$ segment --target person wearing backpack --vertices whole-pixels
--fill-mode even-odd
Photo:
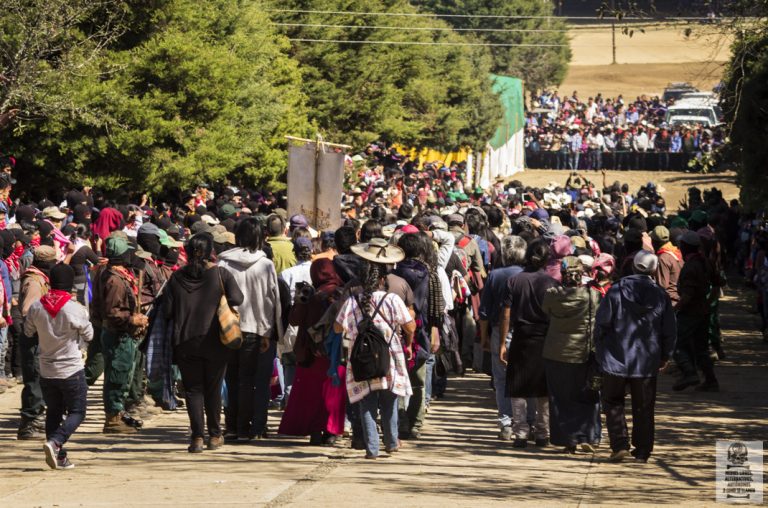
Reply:
[[[406,356],[411,357],[411,346],[416,325],[403,301],[396,295],[387,292],[386,276],[387,272],[386,265],[402,261],[405,256],[402,250],[381,239],[372,239],[370,243],[359,244],[352,247],[352,251],[365,261],[360,266],[359,279],[362,285],[362,293],[348,297],[339,310],[334,327],[335,333],[342,333],[349,338],[350,343],[346,377],[346,385],[350,403],[358,404],[361,418],[367,459],[376,459],[379,454],[379,438],[376,423],[377,412],[381,411],[381,422],[386,453],[392,453],[399,450],[397,405],[399,397],[410,396],[412,392],[406,364]],[[396,332],[399,326],[405,340],[405,352]]]

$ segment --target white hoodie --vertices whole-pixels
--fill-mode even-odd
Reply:
[[[219,265],[231,273],[238,284],[244,296],[244,302],[237,309],[240,314],[242,332],[251,333],[270,338],[277,338],[282,337],[281,308],[277,276],[273,262],[267,258],[262,250],[252,251],[242,248],[236,248],[219,254]]]

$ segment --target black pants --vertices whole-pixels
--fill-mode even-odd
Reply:
[[[23,420],[31,420],[41,415],[45,410],[45,406],[42,391],[40,385],[39,360],[39,353],[38,336],[28,337],[21,335],[19,343],[19,347],[21,355],[21,363],[24,386],[21,395],[21,408],[20,412]]]
[[[87,356],[85,366],[86,381],[89,386],[93,385],[104,372],[104,360],[101,341],[101,326],[93,326],[94,332],[94,339],[89,342],[87,352]]]
[[[188,355],[181,355],[176,359],[180,369],[185,392],[185,399],[193,438],[201,438],[205,436],[205,427],[206,421],[209,436],[217,437],[222,435],[220,420],[222,404],[221,390],[226,368],[226,358],[216,358],[212,359]]]
[[[244,337],[244,342],[241,348],[230,359],[227,369],[228,406],[225,413],[227,432],[243,437],[253,438],[260,435],[267,429],[268,409],[270,398],[270,382],[274,367],[274,361],[276,354],[276,343],[271,340],[268,350],[262,353],[259,351],[261,338],[254,334],[246,333]]]
[[[602,403],[606,418],[606,422],[612,451],[628,450],[630,441],[625,416],[625,400],[626,386],[629,385],[632,405],[633,425],[631,443],[636,449],[634,455],[638,458],[648,459],[653,449],[654,439],[654,416],[657,381],[657,377],[641,378],[624,378],[603,373],[602,392]]]
[[[18,305],[12,307],[11,312],[11,316],[13,320],[13,324],[9,328],[7,338],[6,367],[5,374],[11,374],[15,377],[22,376],[20,344],[22,333],[22,324],[23,320]]]
[[[56,379],[42,378],[40,383],[47,408],[46,421],[45,427],[47,440],[53,441],[60,447],[64,445],[83,421],[86,415],[87,387],[84,370],[80,371],[66,379]],[[62,417],[66,414],[66,418],[62,422]]]
[[[716,380],[713,363],[710,356],[709,339],[710,316],[706,314],[685,313],[681,312],[677,314],[678,333],[674,358],[681,371],[687,376],[697,375],[697,368],[703,371],[706,381],[711,382]]]

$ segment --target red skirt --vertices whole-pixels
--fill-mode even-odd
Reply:
[[[319,357],[313,361],[311,366],[307,368],[297,366],[294,380],[291,390],[289,400],[279,427],[279,435],[306,436],[316,432],[325,432],[336,435],[341,435],[344,429],[346,388],[344,383],[346,371],[344,366],[338,366],[338,374],[342,384],[333,387],[331,379],[326,375],[330,365],[329,358]]]

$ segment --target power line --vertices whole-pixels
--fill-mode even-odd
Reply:
[[[282,13],[309,14],[322,14],[364,16],[415,17],[460,18],[510,19],[535,19],[558,20],[585,20],[616,21],[612,17],[578,16],[549,16],[517,15],[461,14],[417,13],[366,12],[358,11],[343,11],[321,10],[295,9],[264,9],[265,12]],[[712,21],[707,17],[665,17],[659,19],[666,20],[703,21]],[[620,20],[639,20],[646,21],[653,20],[656,18],[640,17],[624,17]]]
[[[369,44],[392,45],[413,45],[436,46],[479,46],[502,47],[567,47],[567,44],[527,44],[523,43],[519,44],[507,43],[465,43],[443,42],[400,41],[365,40],[320,39],[299,38],[289,38],[290,41],[297,42],[328,43],[351,44]]]
[[[462,28],[440,27],[408,27],[386,26],[372,26],[366,25],[362,26],[354,25],[341,25],[314,23],[269,23],[274,26],[295,27],[339,28],[348,29],[381,29],[417,31],[445,31],[468,32],[487,32],[520,33],[536,33],[540,32],[551,33],[565,33],[569,30],[563,29],[509,29],[487,28]]]

